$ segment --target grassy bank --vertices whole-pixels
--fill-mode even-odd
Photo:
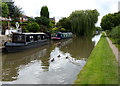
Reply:
[[[87,62],[87,63],[78,75],[78,77],[76,81],[75,80],[75,84],[118,84],[118,68],[117,63],[115,57],[115,56],[112,52],[111,48],[110,48],[108,43],[105,37],[101,37],[101,38],[97,45],[92,52]]]

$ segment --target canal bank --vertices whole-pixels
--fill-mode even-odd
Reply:
[[[76,79],[75,84],[118,84],[118,66],[117,62],[115,58],[115,56],[112,51],[112,50],[109,45],[107,41],[105,36],[102,36],[96,47],[94,49],[88,59],[87,63],[78,75],[77,80]]]

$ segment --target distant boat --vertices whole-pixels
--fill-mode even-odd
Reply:
[[[72,33],[71,32],[67,32],[61,33],[63,32],[59,32],[56,34],[52,35],[51,39],[54,40],[59,40],[63,39],[70,38],[72,37]]]
[[[27,49],[34,48],[39,46],[44,45],[49,43],[47,37],[48,36],[44,33],[13,33],[12,40],[12,42],[7,42],[4,44],[7,51],[8,52],[15,52],[22,51]]]

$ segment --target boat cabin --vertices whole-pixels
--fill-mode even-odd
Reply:
[[[50,39],[60,39],[71,38],[72,37],[72,33],[71,32],[67,32],[61,33],[63,32],[59,32],[56,34],[52,35],[52,38]]]
[[[47,37],[45,33],[13,33],[12,40],[13,43],[23,43],[30,42],[41,41],[47,39]]]

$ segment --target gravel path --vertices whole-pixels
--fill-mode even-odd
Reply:
[[[120,56],[120,52],[119,52],[117,47],[113,44],[112,45],[112,41],[107,37],[106,38],[115,56],[117,61],[118,61],[119,67],[120,65],[120,58],[119,60]]]

